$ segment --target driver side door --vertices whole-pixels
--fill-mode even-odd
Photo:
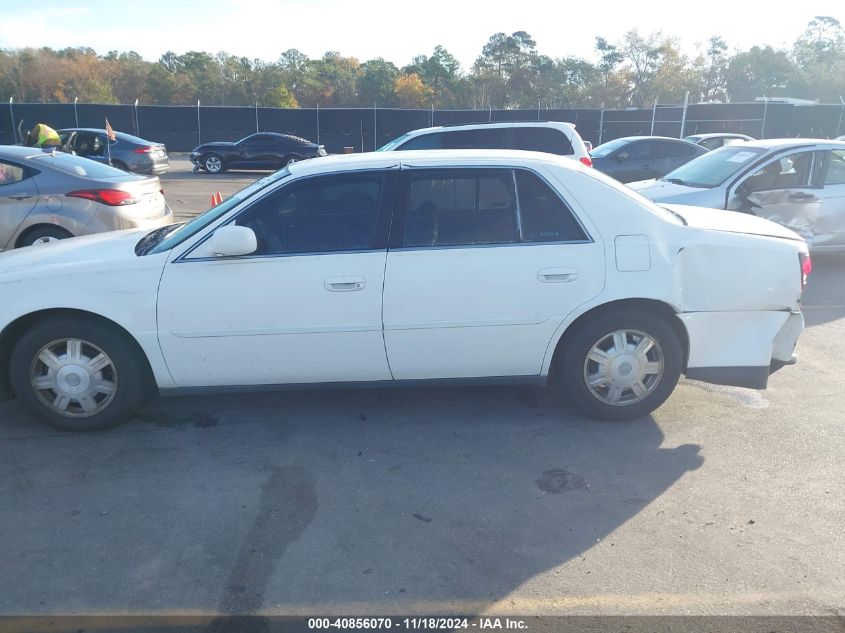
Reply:
[[[275,384],[391,380],[387,362],[382,331],[382,298],[393,175],[382,170],[342,175],[327,175],[293,181],[249,204],[228,222],[253,229],[259,246],[252,255],[220,259],[210,252],[207,239],[169,262],[162,277],[158,301],[159,341],[169,369],[179,387],[267,385]]]
[[[800,151],[781,155],[769,161],[738,181],[729,191],[727,209],[749,213],[774,221],[793,230],[806,239],[812,239],[816,231],[816,226],[821,208],[823,187],[820,180],[825,152],[809,151]]]

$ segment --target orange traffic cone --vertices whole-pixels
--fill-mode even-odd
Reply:
[[[217,202],[216,197],[213,193],[211,196],[211,207],[212,207],[216,206]]]
[[[222,196],[220,192],[218,192],[220,191],[216,192],[216,204],[218,204],[222,203]]]

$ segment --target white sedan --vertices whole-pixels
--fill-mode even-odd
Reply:
[[[799,304],[809,267],[807,244],[791,230],[758,217],[700,208],[658,206],[595,170],[549,154],[509,151],[430,151],[363,154],[300,162],[258,181],[187,224],[146,231],[132,230],[75,239],[0,254],[0,390],[16,398],[44,422],[61,429],[99,429],[121,423],[152,394],[312,383],[427,384],[445,382],[550,384],[591,416],[604,419],[633,419],[650,413],[670,396],[681,374],[715,383],[765,388],[771,370],[794,361],[793,350],[804,323]]]

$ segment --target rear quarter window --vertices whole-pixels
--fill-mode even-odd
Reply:
[[[531,151],[537,151],[560,155],[572,155],[574,152],[571,142],[562,132],[554,128],[542,127],[517,127],[514,129],[516,149]]]

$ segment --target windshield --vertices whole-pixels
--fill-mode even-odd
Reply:
[[[186,223],[174,225],[153,231],[140,240],[136,246],[136,253],[140,255],[153,254],[164,252],[173,248],[191,237],[214,222],[243,201],[269,186],[278,182],[290,174],[286,167],[251,184],[234,194],[229,198]]]
[[[377,151],[391,151],[395,149],[399,145],[411,135],[410,132],[402,135],[392,140],[376,150]]]
[[[625,139],[616,139],[600,145],[594,148],[590,153],[592,157],[603,158],[608,156],[612,153],[626,145],[629,141]]]
[[[713,188],[721,184],[761,155],[765,153],[765,149],[740,145],[734,145],[718,149],[703,155],[681,166],[664,176],[663,180],[674,183],[699,188]]]

